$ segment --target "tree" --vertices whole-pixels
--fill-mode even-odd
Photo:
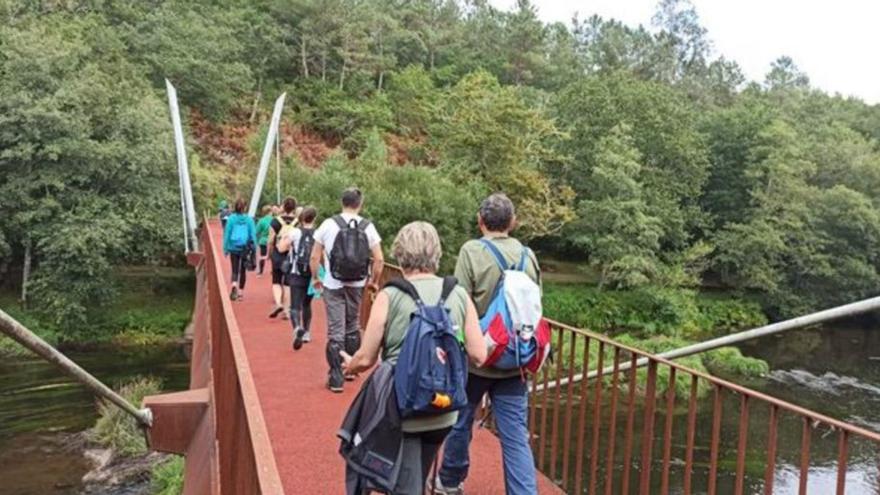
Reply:
[[[32,255],[34,267],[31,287],[40,303],[37,307],[63,328],[71,328],[87,319],[86,305],[105,303],[114,293],[109,277],[114,263],[151,261],[179,242],[179,221],[168,221],[179,217],[176,172],[170,146],[167,110],[143,78],[141,70],[127,62],[124,43],[97,15],[72,18],[60,14],[43,17],[40,22],[0,29],[0,43],[4,48],[0,64],[0,166],[0,229],[16,256]]]
[[[560,167],[561,157],[554,151],[554,144],[564,137],[549,118],[539,109],[529,106],[515,87],[503,86],[491,75],[484,71],[468,75],[448,91],[429,128],[433,146],[437,151],[444,168],[461,183],[468,183],[476,176],[490,189],[507,192],[517,205],[520,234],[526,238],[545,235],[558,231],[572,216],[571,203],[573,196],[571,190],[550,180],[546,172]]]
[[[642,156],[635,147],[627,125],[617,125],[596,146],[596,162],[587,181],[590,194],[578,204],[578,221],[571,226],[576,233],[575,242],[589,249],[590,263],[599,268],[600,274],[599,288],[609,284],[619,287],[634,287],[648,283],[657,271],[659,243],[662,232],[659,219],[650,214],[650,209],[643,196],[643,187],[639,180]]]
[[[771,69],[766,76],[765,81],[765,86],[772,90],[803,89],[809,87],[809,77],[797,67],[791,57],[787,56],[781,56],[774,61],[771,65]]]

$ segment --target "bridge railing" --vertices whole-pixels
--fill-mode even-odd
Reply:
[[[282,494],[283,490],[242,338],[237,323],[226,289],[227,283],[222,278],[222,253],[207,229],[202,229],[202,246],[204,246],[205,280],[203,287],[205,294],[196,297],[206,297],[207,323],[195,321],[196,331],[210,332],[211,371],[212,377],[211,389],[214,417],[223,419],[215,422],[218,453],[219,482],[220,494]]]
[[[606,336],[552,321],[554,357],[530,383],[529,428],[537,467],[567,493],[646,494],[690,493],[807,493],[811,468],[821,467],[826,478],[833,471],[832,487],[821,492],[845,494],[850,450],[854,443],[867,456],[877,461],[880,450],[880,434],[804,408],[614,341]],[[783,488],[779,486],[780,443],[784,442],[789,460]],[[382,281],[401,275],[399,268],[387,264]],[[646,358],[648,365],[640,370],[635,362]],[[800,445],[792,445],[790,439],[800,437]],[[880,487],[880,471],[873,483]],[[799,451],[798,459],[790,459],[791,453]]]
[[[783,492],[806,494],[810,472],[819,465],[827,479],[829,470],[834,473],[833,487],[822,486],[821,492],[843,494],[846,490],[850,446],[855,442],[876,461],[880,434],[821,414],[617,342],[605,336],[553,321],[555,363],[549,363],[532,383],[529,422],[537,466],[568,493],[610,493],[668,494],[673,487],[675,493],[718,493],[723,482],[722,493],[774,493],[777,483],[782,428],[789,457],[800,448],[799,458],[790,460]],[[648,365],[638,371],[635,361],[646,357]],[[796,428],[800,429],[800,446],[792,445],[791,438],[797,438]],[[598,376],[576,380],[591,372]],[[731,415],[735,421],[722,421]]]

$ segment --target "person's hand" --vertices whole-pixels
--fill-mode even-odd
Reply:
[[[339,350],[339,355],[341,356],[342,360],[341,366],[344,373],[348,374],[350,365],[353,357],[343,350]]]
[[[380,289],[379,284],[375,282],[372,282],[368,284],[367,288],[374,293],[378,293]]]
[[[318,278],[313,278],[312,283],[312,285],[315,291],[322,291],[324,288],[323,282]]]

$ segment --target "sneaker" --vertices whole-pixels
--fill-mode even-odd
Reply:
[[[344,373],[344,380],[349,382],[354,381],[357,377],[357,375],[351,374],[346,373],[345,375]]]
[[[289,320],[290,318],[289,313],[285,311],[285,312],[282,313],[281,316],[283,320]]]
[[[295,338],[293,342],[293,348],[294,350],[298,350],[302,347],[303,341],[303,337],[305,333],[303,329],[298,329],[295,334]]]
[[[302,340],[303,343],[307,343],[311,342],[311,335],[310,331],[305,331],[303,335]]]
[[[429,479],[427,483],[426,492],[432,495],[464,495],[463,484],[461,482],[458,486],[452,487],[444,487],[438,475],[432,483]]]
[[[233,285],[230,295],[230,300],[232,301],[236,301],[238,297],[238,288],[234,286]]]
[[[269,318],[275,318],[285,310],[282,306],[275,306],[275,307],[269,315]]]
[[[327,383],[327,387],[331,392],[336,393],[341,393],[344,391],[344,387],[342,383],[334,383],[334,380],[330,379],[329,379]]]

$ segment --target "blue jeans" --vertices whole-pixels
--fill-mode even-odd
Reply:
[[[468,407],[460,411],[458,420],[446,440],[442,464],[439,474],[442,484],[448,487],[459,485],[467,477],[469,466],[469,444],[472,438],[472,428],[476,411],[484,394],[488,393],[492,403],[492,409],[500,438],[505,480],[506,495],[537,495],[536,473],[533,456],[529,443],[528,420],[528,393],[527,384],[519,377],[500,379],[492,379],[469,374],[467,383]]]

